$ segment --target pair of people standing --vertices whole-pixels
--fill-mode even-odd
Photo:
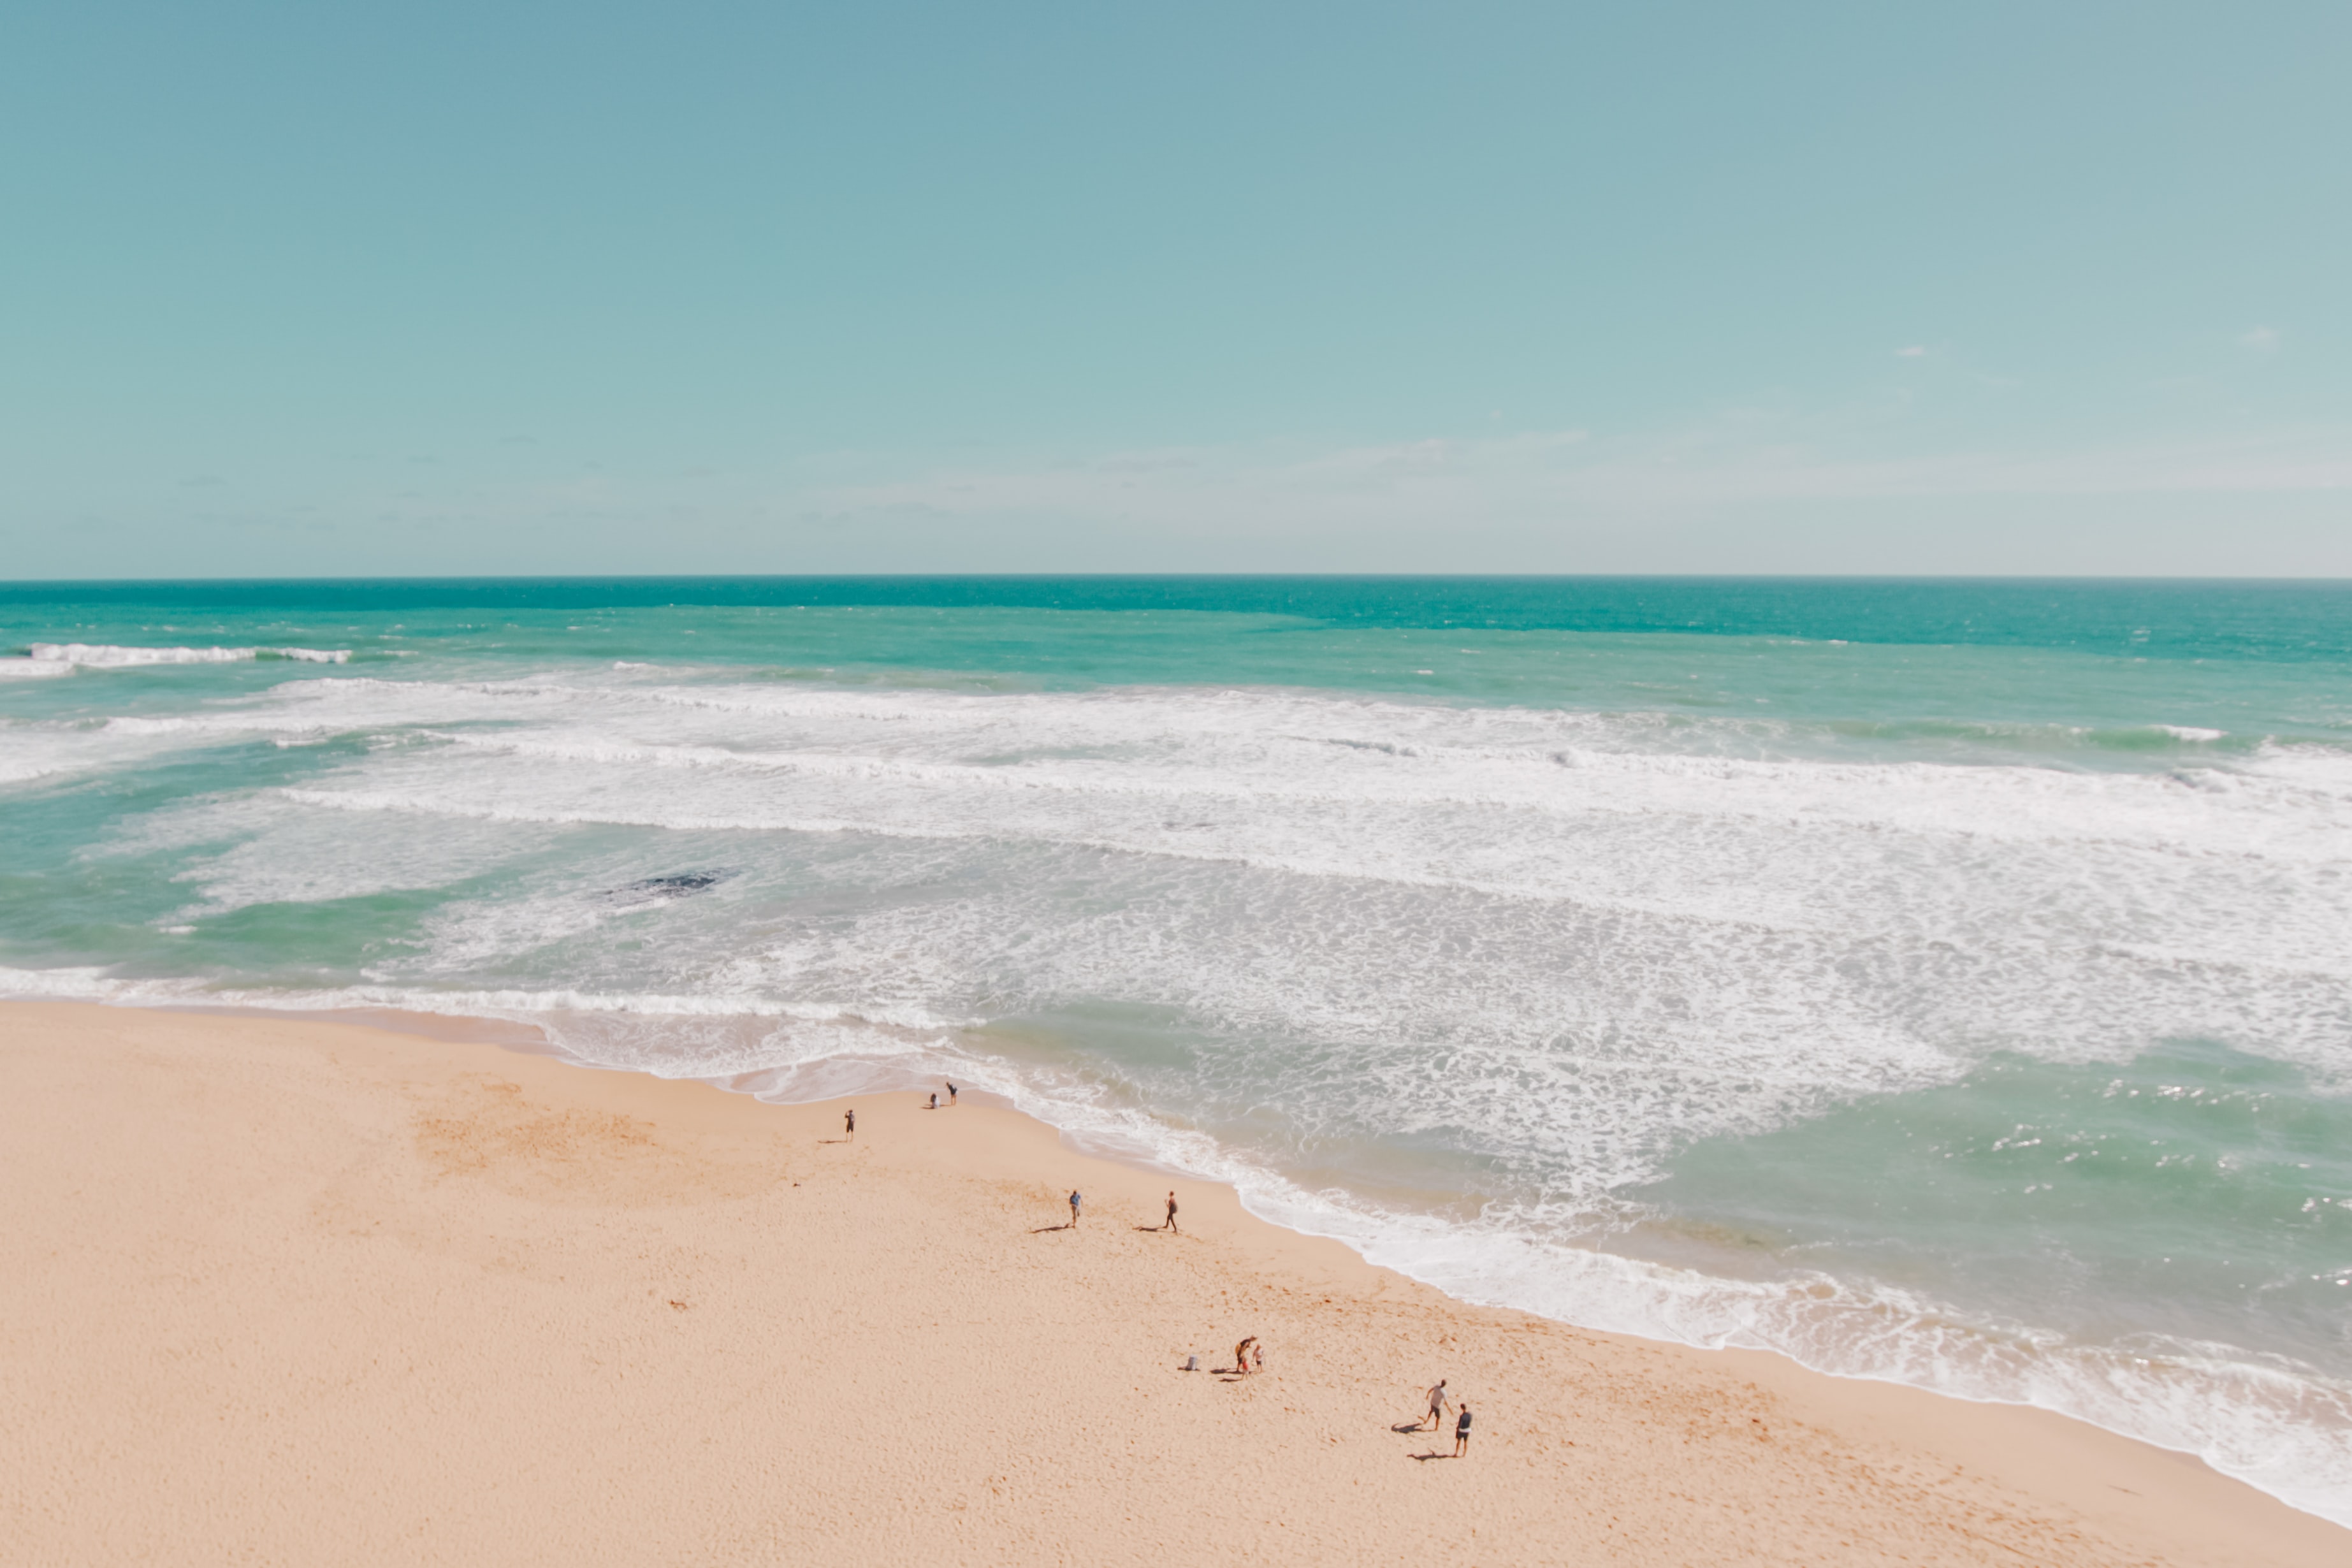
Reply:
[[[1446,1391],[1446,1381],[1442,1379],[1427,1391],[1428,1411],[1424,1418],[1433,1430],[1440,1426],[1444,1411],[1451,1402]],[[1456,1406],[1458,1414],[1455,1428],[1455,1445],[1454,1457],[1462,1457],[1465,1451],[1472,1424],[1472,1414],[1465,1401]]]
[[[1176,1223],[1178,1205],[1173,1191],[1168,1194],[1166,1205],[1166,1217],[1160,1229],[1181,1232]],[[1070,1227],[1075,1228],[1079,1222],[1082,1207],[1082,1194],[1075,1189],[1069,1193],[1067,1200],[1071,1213]]]

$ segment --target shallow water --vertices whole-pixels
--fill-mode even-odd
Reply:
[[[1097,1142],[1238,1182],[1252,1205],[1466,1295],[1692,1342],[1765,1344],[1826,1368],[2050,1405],[2207,1458],[2301,1505],[2352,1523],[2352,590],[2263,585],[1042,580],[795,583],[0,588],[0,959],[16,993],[483,1013],[538,1023],[580,1058],[808,1096],[957,1076]]]

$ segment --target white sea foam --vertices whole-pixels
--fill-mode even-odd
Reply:
[[[147,647],[104,645],[37,643],[30,646],[33,659],[96,668],[241,662],[262,658],[280,658],[304,662],[345,663],[352,656],[349,649],[323,650],[299,647]]]
[[[0,680],[45,679],[70,675],[76,668],[72,662],[63,659],[33,657],[29,658],[0,658]]]
[[[2035,768],[1767,762],[1654,752],[1663,726],[1648,717],[1472,712],[1278,693],[996,696],[718,689],[645,694],[550,681],[447,684],[336,680],[294,683],[257,710],[122,722],[130,730],[377,731],[442,742],[394,746],[276,798],[289,805],[553,830],[638,827],[676,835],[857,835],[976,852],[1111,854],[1269,874],[1347,906],[1379,902],[1402,947],[1371,962],[1426,972],[1412,945],[1481,928],[1523,931],[1527,955],[1451,991],[1428,1019],[1517,1010],[1548,1021],[1643,1007],[1643,990],[1542,956],[1602,942],[1624,955],[1623,973],[1681,973],[1717,1034],[1756,1040],[1759,1060],[1794,1018],[1884,990],[1856,1013],[1884,1021],[1834,1037],[2064,1042],[2063,1048],[2122,1052],[2162,1022],[2315,1032],[2343,994],[2346,894],[2335,874],[2352,845],[2352,790],[2283,752],[2183,783],[2163,773],[2083,774]],[[219,900],[263,901],[279,865],[278,896],[301,897],[320,858],[283,846],[243,855]],[[1082,974],[1067,965],[1042,986],[1119,985],[1125,952]],[[1339,952],[1331,1013],[1347,1013],[1349,987],[1385,990]],[[1756,974],[1788,973],[1822,1000],[1762,1001]],[[1240,991],[1171,976],[1171,1005]],[[1549,969],[1570,978],[1530,990],[1518,980]]]
[[[0,722],[0,784],[59,778],[125,766],[176,749],[175,742],[113,733],[74,722]]]

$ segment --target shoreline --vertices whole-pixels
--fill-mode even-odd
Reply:
[[[1398,1262],[1377,1263],[1464,1305],[1522,1311],[1537,1319],[1638,1342],[1734,1356],[1759,1356],[1803,1374],[1830,1377],[1843,1383],[1877,1384],[1969,1405],[2035,1411],[2151,1448],[2241,1482],[2294,1510],[2335,1525],[2338,1522],[2227,1470],[2218,1469],[2195,1448],[2169,1445],[2108,1426],[2055,1405],[1906,1382],[1900,1377],[1809,1364],[1788,1352],[1769,1345],[1709,1343],[1631,1326],[1601,1330],[1567,1313],[1544,1311],[1507,1300],[1471,1296]],[[543,1025],[470,1014],[424,1012],[387,1005],[296,1011],[253,1005],[212,1006],[184,1003],[103,1003],[170,1011],[344,1024],[439,1040],[485,1042],[595,1071],[628,1074],[644,1070],[578,1058],[555,1043]],[[1002,1108],[1044,1125],[1070,1151],[1165,1179],[1236,1188],[1232,1181],[1167,1162],[1134,1142],[1069,1128],[1023,1108],[1014,1097],[964,1085],[967,1101]],[[771,1099],[776,1086],[761,1080],[790,1077],[765,1070],[729,1077],[667,1079],[696,1082],[775,1106],[827,1103],[863,1094],[874,1099],[913,1087],[881,1084],[844,1095]],[[1241,1198],[1242,1205],[1253,1217],[1286,1234],[1335,1242],[1368,1264],[1373,1260],[1360,1238],[1263,1214]]]
[[[2177,1454],[2049,1412],[1814,1373],[1769,1352],[1691,1349],[1470,1304],[1244,1210],[1235,1191],[1079,1152],[1047,1123],[978,1102],[933,1116],[905,1093],[858,1096],[860,1141],[839,1143],[836,1101],[782,1106],[703,1082],[598,1070],[457,1027],[26,1001],[0,1003],[12,1278],[40,1282],[5,1314],[10,1507],[28,1560],[206,1560],[790,1561],[817,1547],[856,1562],[920,1551],[955,1561],[1355,1560],[1396,1531],[1468,1542],[1470,1561],[1915,1560],[2322,1564],[2352,1555],[2352,1533]],[[1430,1366],[1475,1394],[1482,1424],[1469,1465],[1423,1464],[1402,1423]],[[1192,1352],[1215,1366],[1248,1331],[1269,1346],[1267,1374],[1227,1383],[1172,1372]],[[1141,1235],[1165,1184],[1180,1188],[1182,1236]],[[679,1457],[674,1436],[723,1407],[736,1425]],[[1086,1184],[1087,1223],[1060,1229],[1060,1184]],[[572,1521],[541,1538],[512,1531],[515,1510]],[[618,1469],[584,1428],[646,1465]],[[760,1512],[776,1487],[802,1514]],[[1246,1528],[1216,1529],[1232,1498]]]

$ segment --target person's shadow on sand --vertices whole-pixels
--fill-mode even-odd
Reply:
[[[1075,1222],[1034,1228],[1028,1233],[1032,1235],[1046,1234],[1075,1229]]]
[[[1425,1462],[1435,1459],[1450,1459],[1458,1456],[1448,1454],[1444,1454],[1433,1450],[1407,1456],[1418,1462]]]
[[[1409,1423],[1392,1426],[1391,1429],[1393,1433],[1402,1434],[1412,1433],[1423,1430],[1423,1426],[1420,1420]]]

